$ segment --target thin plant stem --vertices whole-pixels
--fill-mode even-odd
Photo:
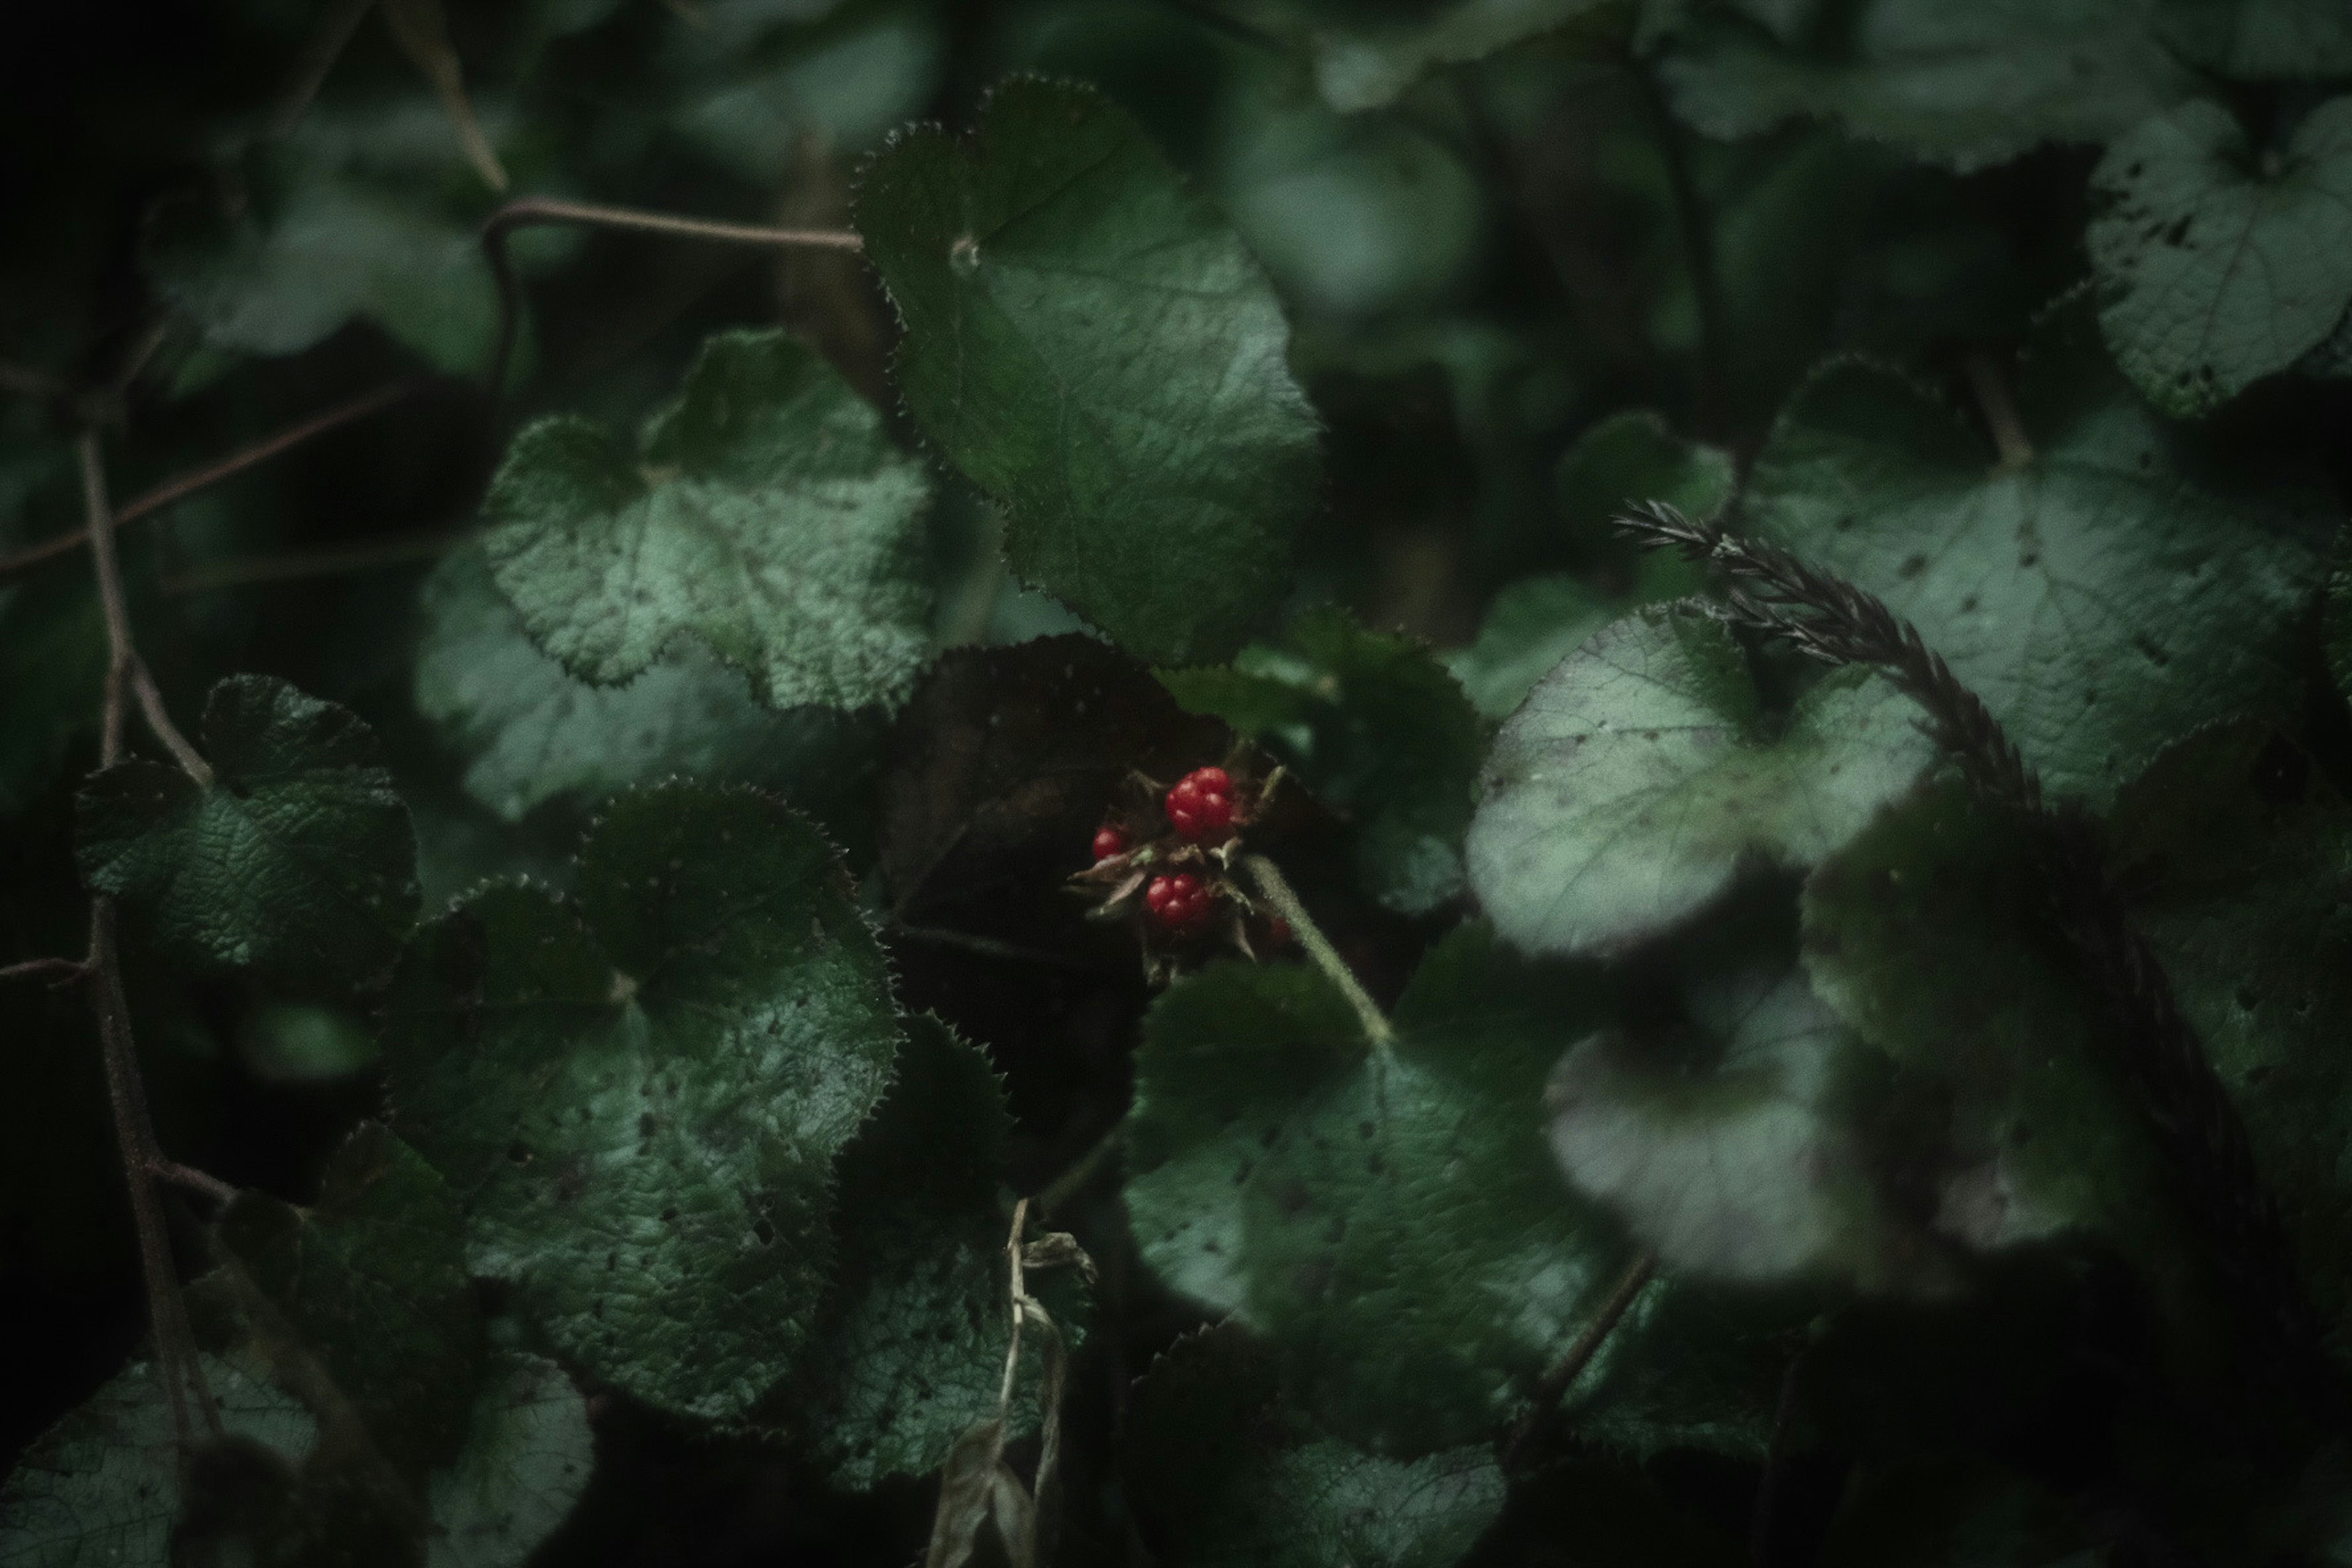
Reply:
[[[407,377],[310,418],[207,466],[173,479],[131,500],[111,514],[109,531],[149,515],[342,426],[382,411],[420,389],[430,378]],[[0,582],[5,582],[43,564],[79,552],[90,539],[88,530],[74,530],[0,559]]]
[[[1049,1217],[1078,1193],[1085,1189],[1118,1150],[1124,1137],[1124,1121],[1115,1122],[1079,1159],[1055,1177],[1030,1201],[1039,1215]]]
[[[120,966],[113,900],[100,893],[92,898],[89,954],[86,961],[116,1141],[130,1197],[151,1321],[177,1440],[184,1448],[195,1432],[187,1406],[192,1393],[207,1433],[220,1433],[220,1415],[205,1379],[179,1289],[153,1170],[163,1160],[156,1142],[138,1062]],[[110,658],[100,734],[101,763],[110,765],[122,755],[123,687],[137,659],[113,546],[100,447],[96,431],[86,431],[79,441],[87,527],[110,643]]]
[[[205,1171],[158,1156],[149,1167],[155,1177],[226,1206],[238,1195],[238,1189]]]
[[[1007,1415],[1016,1384],[1026,1306],[1029,1299],[1025,1289],[1024,1258],[1024,1235],[1031,1200],[1024,1197],[1016,1203],[1009,1229],[1006,1249],[1009,1267],[1009,1294],[1011,1319],[1008,1347],[1002,1377],[998,1414],[1000,1421]]]
[[[1541,1378],[1531,1395],[1529,1408],[1508,1436],[1502,1456],[1503,1468],[1509,1469],[1604,1343],[1654,1276],[1658,1261],[1654,1253],[1644,1250],[1633,1259],[1596,1313],[1558,1363]]]
[[[172,721],[160,691],[143,659],[134,657],[128,671],[131,686],[150,729],[172,754],[182,769],[200,788],[211,785],[215,773]]]
[[[334,0],[303,45],[269,127],[271,135],[284,136],[299,125],[334,66],[376,0]]]
[[[1395,1037],[1392,1026],[1322,931],[1276,864],[1263,855],[1246,855],[1244,863],[1261,893],[1291,927],[1313,962],[1340,991],[1358,1016],[1366,1035],[1377,1052],[1385,1055],[1392,1050]]]
[[[503,391],[520,324],[521,299],[507,243],[509,235],[517,227],[576,225],[677,237],[710,242],[783,248],[811,248],[861,251],[863,238],[854,231],[790,228],[692,218],[653,211],[531,196],[509,203],[489,216],[480,230],[481,244],[498,286],[500,306],[499,331],[488,384],[493,396]]]
[[[57,957],[42,957],[24,961],[0,967],[0,982],[16,979],[47,978],[57,984],[68,984],[78,982],[87,977],[89,971],[83,961]]]

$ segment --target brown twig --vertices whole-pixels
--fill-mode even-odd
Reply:
[[[156,1178],[206,1198],[225,1207],[238,1196],[238,1188],[202,1170],[158,1156],[150,1163],[150,1171]]]
[[[157,1144],[139,1067],[119,962],[113,900],[100,893],[91,900],[89,950],[86,963],[117,1145],[131,1201],[152,1328],[177,1441],[185,1447],[195,1431],[186,1405],[193,1393],[206,1432],[216,1436],[222,1429],[219,1413],[205,1380],[179,1289],[153,1172],[164,1159]],[[123,685],[137,661],[113,544],[99,437],[86,430],[79,443],[88,534],[109,637],[110,659],[100,732],[100,764],[109,766],[122,755]]]
[[[214,781],[213,770],[173,723],[152,675],[143,660],[134,655],[128,672],[130,682],[151,731],[162,742],[184,773],[200,787],[209,786]]]
[[[70,390],[64,382],[40,372],[7,361],[0,361],[0,390],[45,400],[58,400],[66,397]]]
[[[2223,1289],[2273,1363],[2267,1370],[2299,1400],[2333,1400],[2337,1384],[2320,1346],[2318,1323],[2297,1277],[2277,1208],[2262,1181],[2243,1123],[2109,873],[2095,823],[2079,803],[2046,804],[2041,780],[1979,698],[1958,680],[1912,626],[1859,586],[1809,565],[1784,550],[1690,519],[1661,502],[1619,520],[1625,534],[1648,547],[1671,546],[1727,575],[1725,617],[1831,665],[1872,667],[1924,709],[1929,735],[1954,758],[1979,795],[2027,825],[2053,915],[2082,963],[2092,990],[2105,1006],[2115,1069],[2137,1096],[2181,1206],[2201,1233]]]
[[[1507,1438],[1500,1459],[1506,1471],[1513,1468],[1526,1446],[1541,1428],[1566,1393],[1576,1382],[1654,1276],[1657,1262],[1656,1255],[1645,1250],[1635,1258],[1561,1360],[1541,1378],[1530,1396],[1529,1407]]]
[[[89,975],[88,966],[81,961],[57,957],[42,957],[19,962],[0,968],[0,982],[16,979],[47,978],[58,984],[77,983]]]
[[[384,409],[426,385],[432,377],[407,377],[312,417],[205,467],[172,479],[124,504],[111,515],[110,531],[157,511],[205,489],[273,458],[317,437]],[[87,530],[74,530],[0,559],[0,584],[79,550],[90,540]]]
[[[665,213],[532,196],[508,203],[488,217],[480,230],[481,242],[498,289],[500,305],[499,331],[488,384],[494,396],[503,390],[520,323],[520,287],[507,247],[508,235],[518,227],[560,225],[581,225],[698,239],[710,242],[782,247],[807,247],[855,251],[862,249],[863,240],[855,231],[788,228],[690,218]]]

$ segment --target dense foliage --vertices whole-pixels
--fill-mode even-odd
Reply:
[[[1327,1568],[2352,1564],[2352,6],[2315,0],[239,0],[11,10],[0,23],[0,1565],[1153,1563]]]

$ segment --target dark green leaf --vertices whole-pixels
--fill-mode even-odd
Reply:
[[[2278,473],[2260,490],[2214,472],[2190,437],[2162,425],[2108,374],[2035,358],[2020,387],[2019,414],[2034,455],[2021,463],[1996,465],[1990,446],[1937,400],[1888,372],[1853,362],[1826,367],[1796,395],[1755,465],[1746,507],[1757,526],[1781,544],[1882,596],[1988,705],[2053,789],[2105,797],[2165,738],[2233,710],[2291,707],[2299,687],[2284,634],[2319,574],[2311,531],[2331,503]]]
[[[365,1020],[346,1010],[304,1004],[273,1004],[253,1010],[240,1026],[236,1040],[238,1058],[247,1070],[264,1082],[277,1084],[311,1084],[346,1079],[374,1065],[380,1055],[373,1029]]]
[[[2339,535],[2326,594],[2325,626],[2325,657],[2339,693],[2352,699],[2352,528]]]
[[[630,680],[695,637],[745,673],[771,706],[895,704],[906,695],[928,649],[928,590],[921,574],[919,519],[929,492],[920,467],[890,445],[877,415],[811,351],[778,331],[733,331],[709,340],[675,402],[647,424],[635,453],[605,429],[573,416],[544,418],[516,437],[484,503],[492,570],[534,641],[582,679],[606,686]]]
[[[518,1300],[564,1355],[651,1405],[714,1418],[740,1417],[782,1375],[807,1340],[830,1265],[828,1184],[835,1156],[883,1093],[898,1037],[883,958],[853,902],[836,857],[804,819],[753,791],[673,784],[622,795],[588,837],[572,900],[520,886],[488,888],[420,933],[403,961],[389,1002],[385,1055],[400,1130],[449,1177],[467,1213],[474,1271],[516,1284]]]
[[[1833,851],[1866,824],[1873,811],[1916,779],[1932,757],[1911,702],[1874,678],[1836,673],[1806,694],[1775,735],[1738,648],[1725,627],[1684,605],[1643,609],[1597,636],[1542,680],[1502,731],[1484,770],[1483,791],[1466,851],[1471,885],[1504,938],[1533,952],[1581,953],[1619,950],[1667,931],[1723,894],[1746,864],[1760,859],[1801,868]]]
[[[1576,530],[1598,531],[1630,507],[1644,501],[1665,501],[1696,519],[1716,517],[1729,499],[1738,475],[1731,454],[1722,448],[1680,438],[1658,414],[1643,408],[1613,414],[1588,426],[1561,457],[1554,473],[1555,507],[1561,522]]]
[[[1378,1458],[1323,1435],[1279,1402],[1279,1365],[1234,1324],[1181,1339],[1156,1362],[1133,1395],[1121,1461],[1126,1491],[1162,1559],[1203,1568],[1451,1568],[1501,1510],[1506,1485],[1490,1450],[1483,1446],[1453,1448],[1408,1462]]]
[[[968,148],[934,128],[903,134],[871,166],[858,199],[858,225],[906,328],[894,369],[912,416],[956,464],[1009,510],[1006,552],[1022,577],[1064,600],[1145,659],[1176,666],[1229,656],[1280,593],[1295,529],[1316,498],[1318,462],[1315,421],[1284,360],[1288,331],[1270,287],[1229,227],[1168,165],[1127,115],[1087,88],[1018,79],[993,91]]]
[[[1964,172],[2002,163],[2044,142],[2104,142],[2193,90],[2194,78],[2149,26],[2146,0],[1867,0],[1840,9],[1832,34],[1801,49],[1785,46],[1761,28],[1724,18],[1704,18],[1662,61],[1660,70],[1680,116],[1712,137],[1733,140],[1754,136],[1799,116],[1834,117],[1853,133]]]
[[[463,1437],[482,1345],[482,1328],[466,1267],[462,1224],[445,1182],[421,1157],[380,1125],[363,1122],[330,1162],[317,1205],[302,1209],[253,1191],[241,1194],[222,1215],[218,1236],[305,1347],[318,1356],[385,1457],[413,1471],[452,1457]]]
[[[2102,328],[2123,369],[2158,408],[2180,416],[2205,414],[2263,376],[2285,369],[2326,338],[2352,305],[2352,97],[2324,104],[2304,119],[2284,153],[2256,153],[2231,111],[2210,100],[2194,101],[2152,118],[2113,144],[2095,174],[2095,189],[2106,209],[2088,229],[2087,243],[2103,288]]]
[[[887,4],[822,7],[721,7],[707,12],[698,26],[669,29],[659,65],[681,83],[669,115],[677,132],[738,178],[771,188],[786,180],[809,141],[847,153],[864,152],[892,129],[920,113],[935,90],[945,41],[941,19],[925,5]]]
[[[1946,1086],[1952,1110],[1911,1155],[1916,1182],[1933,1182],[1936,1231],[1975,1247],[1992,1248],[2070,1230],[2106,1231],[2136,1245],[2158,1232],[2164,1209],[2155,1153],[2135,1109],[2104,1068],[2097,1013],[2051,915],[2017,822],[1977,803],[1964,784],[1946,780],[1891,807],[1843,852],[1816,868],[1804,891],[1804,963],[1821,996],[1847,1025],[1909,1072]]]
[[[1219,6],[1254,27],[1296,42],[1311,52],[1317,86],[1330,107],[1347,114],[1390,105],[1418,79],[1445,67],[1465,64],[1601,9],[1603,0],[1443,0],[1436,4],[1402,6],[1350,5],[1345,0],[1219,0]]]
[[[299,986],[332,990],[367,984],[388,968],[415,917],[417,899],[414,833],[371,729],[347,710],[316,700],[273,678],[244,675],[220,681],[208,698],[202,731],[215,782],[201,787],[177,767],[142,760],[121,763],[88,780],[77,800],[77,858],[90,887],[118,896],[146,918],[160,944],[198,962],[250,967]]]
[[[2214,727],[2172,745],[2120,795],[2110,826],[2112,853],[2133,899],[2135,921],[2156,947],[2184,1011],[2240,1109],[2270,1191],[2277,1196],[2301,1254],[2303,1278],[2325,1320],[2340,1325],[2352,1311],[2352,1268],[2340,1240],[2352,1224],[2352,1066],[2342,1046],[2343,1021],[2352,1017],[2352,812],[2308,757],[2263,724],[2243,721]]]
[[[93,728],[102,702],[109,652],[103,614],[87,569],[61,563],[20,583],[0,586],[0,689],[11,693],[0,723],[0,816],[21,812],[51,784],[75,734]]]
[[[2023,1476],[1985,1460],[1912,1457],[1895,1460],[1881,1458],[1859,1468],[1848,1479],[1844,1496],[1822,1550],[1821,1568],[1977,1568],[1996,1563],[2007,1568],[2088,1568],[2102,1559],[2064,1502]]]
[[[756,701],[742,675],[723,666],[694,638],[621,687],[595,687],[575,679],[533,645],[475,549],[456,553],[427,580],[423,590],[424,633],[415,668],[416,707],[467,762],[463,784],[471,795],[511,822],[552,798],[594,802],[627,785],[681,773],[714,781],[798,784],[824,771],[817,763],[839,737],[842,721],[816,708],[777,714]]]
[[[1381,901],[1405,913],[1423,913],[1459,893],[1462,888],[1461,841],[1468,818],[1485,730],[1454,677],[1417,641],[1370,632],[1345,611],[1325,609],[1298,617],[1282,646],[1245,648],[1231,668],[1162,672],[1161,679],[1190,711],[1214,714],[1244,737],[1263,742],[1328,804],[1358,822],[1360,879]]]
[[[1626,1262],[1626,1248],[1570,1196],[1542,1145],[1542,1082],[1558,1052],[1589,1026],[1596,1005],[1591,977],[1543,973],[1509,957],[1475,924],[1444,940],[1426,960],[1395,1011],[1396,1047],[1375,1048],[1334,986],[1312,968],[1221,963],[1171,987],[1147,1018],[1129,1129],[1129,1206],[1143,1258],[1175,1290],[1267,1336],[1284,1365],[1286,1390],[1335,1434],[1400,1457],[1491,1437],[1599,1305]],[[1714,1443],[1720,1435],[1680,1426],[1671,1363],[1663,1387],[1611,1379],[1643,1355],[1640,1324],[1622,1324],[1570,1405],[1577,1417],[1627,1441]]]
[[[540,1358],[517,1352],[494,1356],[474,1407],[465,1447],[452,1466],[431,1476],[426,1491],[436,1534],[427,1543],[428,1568],[520,1568],[535,1548],[566,1519],[593,1468],[593,1446],[584,1401],[562,1369]]]
[[[2162,0],[2159,15],[2167,36],[2192,58],[2233,79],[2301,79],[2352,74],[2352,14],[2335,0]]]
[[[173,1563],[170,1541],[181,1501],[181,1457],[163,1386],[152,1363],[131,1364],[35,1443],[0,1489],[0,1563],[15,1568],[163,1568]],[[290,1462],[310,1452],[316,1426],[298,1403],[226,1361],[207,1356],[203,1364],[229,1434],[259,1444]]]

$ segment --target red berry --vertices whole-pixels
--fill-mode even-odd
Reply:
[[[1194,874],[1178,873],[1153,877],[1145,889],[1144,900],[1149,918],[1158,928],[1176,935],[1194,931],[1209,919],[1217,895]]]
[[[1165,812],[1177,833],[1185,839],[1196,841],[1228,828],[1233,821],[1232,781],[1224,769],[1212,766],[1196,769],[1177,782],[1165,797]]]
[[[1092,850],[1095,860],[1098,863],[1123,853],[1127,847],[1126,837],[1118,827],[1107,825],[1098,830],[1092,840]]]

